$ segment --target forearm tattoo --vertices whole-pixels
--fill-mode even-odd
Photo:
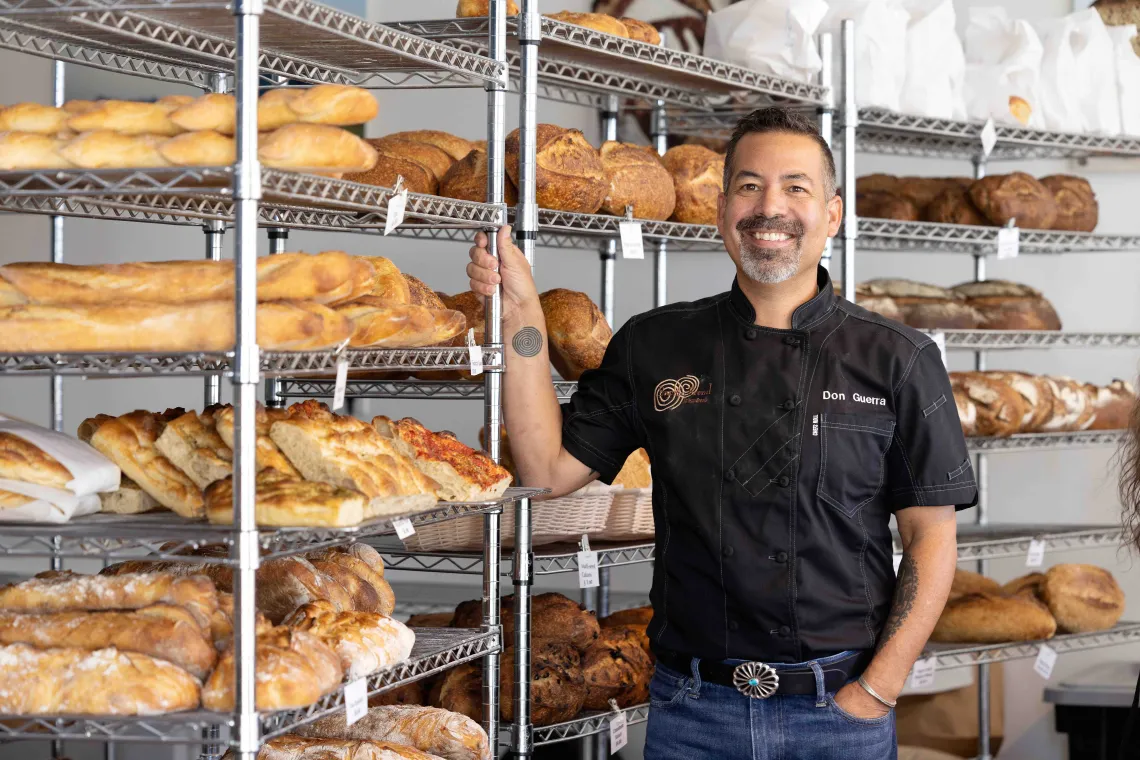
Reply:
[[[902,628],[915,604],[918,591],[918,568],[915,560],[910,554],[904,554],[897,576],[891,610],[880,637],[876,650],[881,650],[890,639]]]
[[[519,356],[526,357],[538,356],[542,346],[542,336],[539,330],[532,326],[525,326],[518,331],[512,340],[512,345],[514,350]]]

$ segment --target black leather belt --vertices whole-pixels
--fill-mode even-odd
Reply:
[[[765,698],[776,695],[813,695],[817,693],[815,675],[810,668],[776,670],[762,663],[747,662],[740,665],[733,665],[701,658],[698,669],[702,681],[733,687],[748,697]],[[826,692],[833,693],[861,675],[873,657],[873,650],[865,650],[822,666]],[[692,656],[668,650],[656,651],[657,661],[687,677],[691,672]]]

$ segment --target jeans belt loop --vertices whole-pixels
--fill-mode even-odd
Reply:
[[[817,699],[816,704],[816,708],[823,708],[827,706],[825,677],[822,669],[817,660],[812,660],[809,664],[815,677]]]
[[[696,657],[692,657],[690,666],[692,681],[690,693],[694,696],[698,695],[700,693],[702,685],[702,681],[699,670],[701,659]]]

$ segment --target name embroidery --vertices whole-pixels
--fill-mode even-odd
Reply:
[[[852,400],[855,402],[885,407],[887,403],[885,398],[865,396],[858,393],[852,393]],[[823,400],[827,400],[846,401],[846,394],[824,390],[823,393]]]
[[[707,403],[711,394],[711,385],[705,389],[700,389],[700,379],[695,376],[690,375],[677,379],[667,379],[660,382],[656,387],[654,393],[654,409],[659,412],[669,411],[677,408],[683,404],[702,403]]]

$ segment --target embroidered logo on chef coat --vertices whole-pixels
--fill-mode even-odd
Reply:
[[[678,379],[667,379],[660,382],[656,387],[654,393],[654,409],[659,412],[669,411],[677,408],[683,404],[706,403],[711,395],[711,383],[702,389],[699,377],[689,375]]]

